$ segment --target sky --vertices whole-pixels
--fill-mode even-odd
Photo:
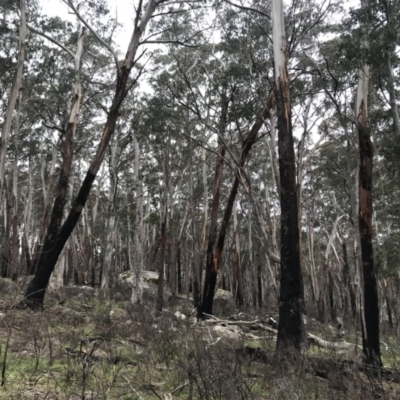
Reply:
[[[133,6],[134,0],[108,0],[108,1],[112,15],[117,17],[118,22],[123,25],[116,33],[117,42],[120,50],[124,54],[127,49],[133,29],[134,8]],[[62,16],[63,19],[68,17],[68,18],[72,23],[76,20],[75,16],[70,12],[68,6],[61,0],[41,0],[42,11],[49,16]]]
[[[138,2],[137,0],[106,0],[113,16],[116,16],[117,21],[123,26],[117,30],[115,37],[121,54],[125,54],[128,47],[133,28],[134,14],[135,16],[134,4]],[[75,16],[69,10],[67,6],[63,0],[41,0],[42,9],[44,13],[50,16],[62,16],[63,18],[68,17],[73,23],[75,20]],[[343,0],[343,6],[346,11],[353,7],[357,7],[361,0]],[[242,3],[242,0],[235,0],[238,4]],[[290,4],[290,1],[284,0],[284,3]],[[79,2],[75,0],[75,4]]]

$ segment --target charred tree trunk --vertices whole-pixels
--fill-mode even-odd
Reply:
[[[296,182],[295,159],[293,144],[289,83],[286,65],[286,49],[285,28],[283,14],[283,5],[282,0],[272,0],[273,41],[275,72],[275,96],[277,104],[278,130],[279,168],[281,191],[280,201],[281,207],[281,265],[279,307],[279,321],[277,343],[277,349],[284,349],[293,348],[300,351],[305,335],[304,323],[302,315],[303,307],[303,283],[300,256],[298,214]]]
[[[364,291],[364,302],[365,332],[363,332],[363,350],[366,357],[366,363],[378,366],[382,365],[381,358],[379,336],[379,311],[378,294],[376,276],[374,268],[373,249],[372,243],[373,237],[373,233],[372,216],[373,212],[372,205],[372,185],[373,163],[373,143],[372,145],[367,119],[366,97],[367,93],[364,91],[359,98],[358,104],[357,127],[359,142],[359,154],[360,158],[359,171],[359,226],[361,242],[361,251],[363,271]],[[362,71],[363,75],[369,73],[366,71]]]
[[[345,241],[343,241],[342,246],[344,264],[343,267],[343,278],[345,290],[348,294],[349,300],[346,300],[345,304],[350,303],[351,314],[354,321],[356,319],[357,311],[356,297],[352,283],[351,284],[350,267],[348,261],[347,249],[347,245]],[[347,313],[348,306],[345,306],[345,310]]]
[[[52,272],[60,254],[80,217],[82,210],[85,205],[94,181],[102,163],[109,143],[116,126],[121,105],[128,91],[131,86],[127,85],[130,72],[133,66],[140,39],[155,9],[156,5],[155,0],[150,0],[140,22],[137,21],[125,59],[118,67],[117,82],[114,97],[108,113],[104,129],[94,158],[91,163],[67,218],[56,237],[50,237],[48,241],[44,244],[34,279],[31,282],[26,293],[26,301],[27,305],[33,308],[42,308],[45,292]],[[138,20],[141,10],[137,10]]]
[[[202,317],[203,313],[212,314],[213,301],[217,278],[218,266],[218,259],[214,255],[214,246],[216,238],[218,211],[220,199],[220,195],[222,180],[222,176],[224,161],[224,157],[226,149],[223,143],[223,139],[225,132],[227,121],[227,114],[229,101],[226,94],[226,89],[223,89],[221,96],[221,112],[219,124],[219,132],[217,156],[214,179],[213,192],[213,199],[211,211],[211,218],[208,238],[206,258],[206,273],[204,286],[202,303],[198,308],[198,317]]]
[[[262,118],[257,119],[245,140],[243,142],[240,163],[238,170],[236,171],[236,175],[229,195],[222,222],[218,238],[215,257],[217,261],[217,265],[220,265],[222,255],[228,226],[229,224],[241,180],[241,170],[244,166],[252,147],[257,139],[257,135],[264,122],[270,115],[270,110],[272,103],[273,97],[270,96],[268,103],[262,114]]]
[[[212,304],[214,295],[216,278],[218,269],[221,262],[222,255],[224,248],[226,233],[231,218],[234,205],[238,191],[241,178],[241,170],[244,166],[252,147],[256,141],[257,135],[263,124],[266,118],[270,117],[270,110],[273,98],[271,95],[261,117],[257,119],[242,145],[242,149],[240,163],[229,195],[219,233],[215,254],[214,256],[211,249],[213,265],[212,268],[207,260],[206,279],[207,283],[207,274],[209,270],[213,280],[215,280],[212,292],[209,290],[209,297],[207,301],[207,309],[202,310],[208,314],[212,314]],[[229,101],[226,98],[226,111],[228,106]],[[212,210],[212,222],[213,220],[213,208]],[[203,304],[205,304],[205,299],[203,299]],[[209,256],[209,249],[207,253]],[[205,296],[206,291],[204,291]]]

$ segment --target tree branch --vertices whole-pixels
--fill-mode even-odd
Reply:
[[[67,4],[74,12],[78,18],[89,30],[104,47],[110,52],[114,59],[116,66],[119,72],[120,67],[119,66],[118,59],[117,55],[110,45],[101,38],[97,33],[81,16],[71,0],[64,0]]]
[[[142,44],[176,44],[191,48],[197,48],[201,46],[196,45],[190,45],[178,40],[146,40],[139,43]]]
[[[65,51],[72,57],[75,58],[75,54],[70,50],[62,44],[56,40],[57,39],[52,38],[44,33],[39,31],[32,27],[28,25],[27,24],[27,28],[34,33],[45,38],[50,41],[54,44],[58,46]]]
[[[240,9],[250,11],[255,12],[263,16],[269,18],[267,19],[271,20],[271,16],[266,13],[260,10],[250,7],[239,5],[228,0],[223,0],[227,3],[231,5]]]

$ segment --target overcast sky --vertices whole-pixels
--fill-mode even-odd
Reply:
[[[120,51],[125,55],[133,29],[134,8],[133,6],[134,0],[108,0],[108,1],[112,15],[117,17],[118,22],[123,25],[116,34],[116,39]],[[71,22],[75,22],[75,18],[73,14],[69,12],[67,5],[61,0],[41,0],[42,9],[44,13],[50,16],[59,16],[64,19],[68,18]]]

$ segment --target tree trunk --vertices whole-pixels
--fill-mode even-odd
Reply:
[[[1,140],[0,157],[0,204],[1,202],[1,197],[3,194],[5,183],[5,167],[7,150],[11,128],[13,114],[15,109],[19,92],[21,87],[23,74],[23,69],[25,57],[26,18],[26,4],[25,0],[20,0],[20,14],[19,37],[19,49],[17,65],[17,70],[15,74],[6,111],[4,117]]]
[[[233,267],[234,268],[233,275],[233,288],[236,301],[237,305],[241,306],[244,304],[243,293],[243,283],[241,266],[240,253],[240,244],[238,228],[237,213],[237,201],[235,201],[233,209],[233,226],[234,244]]]
[[[12,198],[12,219],[11,223],[12,229],[12,253],[10,266],[11,272],[8,276],[15,280],[18,275],[19,271],[17,270],[18,266],[19,246],[18,218],[18,152],[18,148],[20,120],[20,114],[22,99],[22,95],[20,95],[18,104],[18,108],[16,118],[14,141],[14,152],[13,175]]]
[[[279,308],[279,321],[277,343],[277,349],[283,349],[293,348],[300,351],[305,337],[305,332],[302,314],[303,308],[303,284],[300,257],[298,214],[296,186],[295,156],[293,145],[289,83],[286,65],[286,40],[282,0],[273,0],[272,5],[273,37],[273,47],[275,71],[275,97],[277,101],[278,133],[279,167],[281,190],[280,202],[281,206],[281,270]]]
[[[161,197],[160,216],[160,251],[159,278],[158,286],[157,303],[156,310],[162,312],[163,306],[164,287],[165,273],[165,253],[166,241],[167,215],[168,207],[167,203],[168,199],[168,171],[169,149],[169,145],[165,152],[164,157],[164,175],[163,192]]]
[[[207,174],[206,151],[203,147],[202,152],[203,198],[203,218],[200,243],[198,255],[199,256],[195,257],[195,231],[196,227],[194,222],[192,222],[192,249],[194,262],[193,263],[192,279],[193,285],[193,305],[196,309],[201,306],[201,293],[202,271],[202,264],[206,248],[207,236],[208,208],[208,191]],[[189,173],[190,177],[191,197],[191,213],[192,221],[195,221],[195,207],[194,190],[192,158],[191,140],[189,144],[190,148]]]
[[[220,195],[222,180],[222,176],[224,161],[224,157],[226,149],[223,143],[227,121],[227,114],[229,102],[226,93],[226,89],[224,88],[221,94],[220,105],[221,103],[221,112],[219,124],[219,128],[218,145],[213,190],[213,198],[211,212],[211,218],[208,238],[206,260],[206,272],[202,302],[198,309],[198,317],[202,317],[203,313],[212,314],[213,301],[217,278],[218,266],[218,259],[214,257],[214,246],[216,238],[218,211],[220,199]]]
[[[134,253],[135,254],[133,267],[134,275],[134,285],[133,283],[131,302],[133,304],[140,304],[143,300],[143,281],[144,259],[144,238],[143,215],[143,185],[140,173],[140,151],[139,144],[135,135],[133,133],[133,140],[135,156],[134,163],[134,175],[136,190],[135,228],[134,235],[134,244],[135,248]]]
[[[40,250],[43,245],[44,236],[46,232],[46,228],[49,226],[50,218],[50,207],[52,203],[53,193],[53,186],[55,174],[55,167],[57,155],[57,146],[54,146],[53,148],[51,165],[50,166],[48,182],[46,188],[44,172],[46,163],[44,161],[44,157],[42,157],[41,175],[42,179],[43,191],[43,213],[38,235],[34,251],[32,262],[32,274],[36,273],[35,272],[37,263],[40,252]]]
[[[112,259],[115,247],[116,225],[116,220],[115,209],[118,184],[118,176],[117,172],[118,158],[119,132],[117,131],[114,137],[114,142],[111,149],[111,156],[109,168],[110,176],[110,183],[107,207],[106,224],[106,237],[105,252],[103,260],[101,275],[101,288],[105,289],[109,288]]]
[[[140,39],[145,29],[147,24],[155,10],[156,4],[154,0],[150,0],[140,22],[135,27],[128,49],[125,59],[118,67],[116,87],[114,97],[110,108],[107,114],[107,118],[103,132],[94,158],[91,163],[67,218],[60,230],[56,238],[43,247],[35,276],[28,288],[26,294],[26,301],[27,305],[33,308],[42,308],[45,293],[51,273],[65,244],[67,241],[80,217],[82,210],[85,205],[93,183],[99,170],[105,155],[110,140],[114,132],[119,115],[119,111],[122,103],[130,87],[127,85],[130,72],[133,66]],[[141,10],[138,10],[136,15],[140,15]]]
[[[227,202],[219,234],[214,258],[212,248],[211,251],[212,256],[206,260],[212,259],[213,264],[211,265],[207,260],[206,277],[206,283],[207,281],[207,270],[211,278],[210,282],[214,282],[213,288],[208,291],[208,296],[207,301],[203,298],[203,302],[208,311],[202,310],[208,314],[212,314],[212,304],[214,295],[217,273],[221,260],[224,247],[227,230],[229,224],[238,190],[241,179],[241,171],[244,166],[253,145],[256,141],[258,133],[264,123],[265,119],[270,116],[270,110],[272,103],[272,96],[269,97],[267,105],[262,114],[262,118],[258,118],[256,122],[253,125],[249,133],[243,142],[240,161],[235,177]],[[230,100],[226,99],[226,109],[224,112],[226,115],[229,101]],[[210,247],[210,240],[208,244]],[[204,290],[204,297],[206,293]],[[213,216],[211,222],[213,221]],[[208,257],[210,253],[208,252]]]
[[[178,293],[182,293],[181,278],[181,244],[185,227],[186,227],[189,211],[190,207],[190,203],[189,202],[183,218],[178,238],[176,245],[176,253],[174,262],[176,262],[177,287]]]
[[[27,193],[25,196],[26,202],[26,206],[24,212],[24,226],[22,244],[22,252],[25,262],[25,266],[24,271],[29,275],[33,275],[32,267],[31,252],[29,242],[29,232],[31,223],[32,209],[33,198],[32,177],[32,163],[29,158],[28,174],[28,178]]]
[[[364,307],[365,329],[363,329],[363,350],[368,364],[378,366],[382,365],[380,352],[379,331],[379,311],[378,294],[375,270],[374,269],[373,248],[372,244],[373,236],[372,214],[373,216],[372,201],[373,148],[370,135],[367,116],[367,102],[368,90],[369,68],[365,64],[360,73],[357,95],[357,128],[359,143],[359,225],[361,244],[361,252],[363,271],[364,295]]]
[[[11,203],[10,205],[11,198],[11,194],[8,189],[6,184],[4,190],[4,194],[3,198],[4,204],[4,237],[2,253],[1,262],[1,276],[4,278],[9,277],[10,273],[10,267],[9,269],[11,250],[10,238],[11,230]]]

